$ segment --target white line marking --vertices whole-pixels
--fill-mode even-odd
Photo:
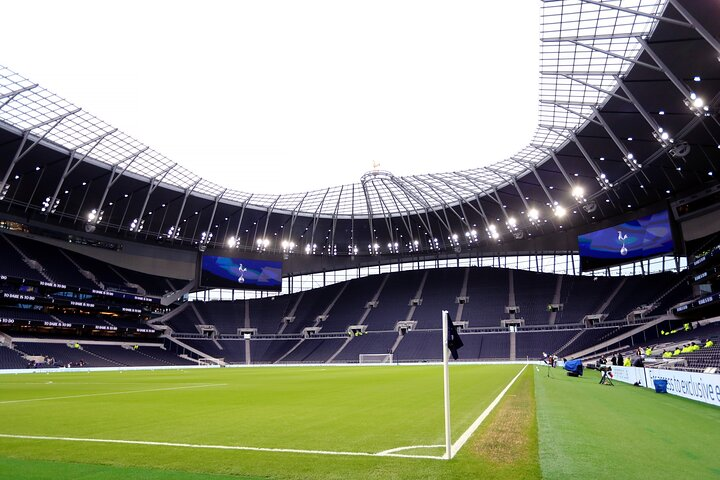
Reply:
[[[408,446],[395,448],[383,451],[378,453],[377,455],[386,455],[397,452],[405,450],[417,449],[426,448],[443,448],[445,445],[414,445],[412,446]]]
[[[126,391],[75,395],[51,397],[44,397],[29,399],[12,400],[0,401],[0,404],[6,404],[32,402],[38,401],[57,400],[90,397],[103,396],[118,395],[139,393],[165,391],[199,388],[203,388],[219,386],[225,386],[229,385],[224,383],[222,384],[203,384],[187,386],[150,389]]]
[[[26,435],[4,434],[0,433],[0,438],[35,440],[45,440],[75,442],[121,444],[155,446],[203,449],[231,450],[284,453],[312,454],[321,455],[350,456],[376,457],[381,456],[389,456],[405,458],[412,458],[442,460],[442,457],[414,455],[390,454],[380,454],[364,452],[327,451],[321,450],[309,450],[285,448],[269,448],[225,445],[192,444],[184,443],[110,439],[85,438]]]
[[[471,436],[497,405],[504,395],[527,367],[527,363],[520,371],[497,396],[493,401],[451,447],[451,460],[455,455],[461,449]]]

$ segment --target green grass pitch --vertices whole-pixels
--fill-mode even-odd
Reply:
[[[699,472],[700,478],[720,478],[715,456],[720,433],[719,409],[629,386],[604,387],[597,384],[595,376],[570,380],[557,369],[549,379],[544,369],[527,368],[490,416],[452,460],[374,456],[389,449],[405,455],[441,456],[443,440],[442,367],[437,365],[375,367],[291,367],[34,374],[0,375],[0,436],[0,452],[0,478],[27,479],[140,478],[152,480],[239,479],[325,479],[586,478],[642,478],[651,470],[654,478],[676,478],[680,468]],[[453,441],[457,439],[520,371],[523,365],[452,365],[451,376]],[[98,440],[110,440],[130,443],[105,443]]]

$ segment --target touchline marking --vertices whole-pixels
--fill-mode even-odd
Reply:
[[[412,458],[442,460],[442,457],[414,455],[391,454],[360,452],[328,451],[320,450],[309,450],[285,448],[271,448],[225,445],[193,444],[183,443],[112,439],[84,438],[28,435],[4,434],[0,433],[0,438],[35,440],[43,440],[96,443],[122,444],[173,447],[203,449],[232,450],[245,451],[289,453],[344,456],[357,456],[368,457],[389,456],[405,458]]]
[[[451,447],[450,458],[452,459],[460,449],[461,449],[471,436],[497,405],[509,389],[526,368],[528,364],[526,364],[520,371],[497,396],[491,403]]]
[[[222,384],[203,384],[187,386],[150,389],[102,393],[84,394],[64,396],[48,397],[43,397],[31,399],[12,400],[0,401],[0,404],[5,404],[22,403],[39,401],[56,400],[78,398],[102,396],[118,395],[139,393],[165,391],[199,388],[203,388],[221,386],[227,386],[228,384],[224,383]]]

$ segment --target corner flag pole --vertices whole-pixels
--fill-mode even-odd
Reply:
[[[444,410],[445,432],[445,446],[446,448],[445,459],[449,461],[452,457],[451,452],[452,445],[451,440],[450,413],[449,380],[449,360],[448,337],[448,327],[449,315],[447,310],[442,310],[443,352],[444,391]]]

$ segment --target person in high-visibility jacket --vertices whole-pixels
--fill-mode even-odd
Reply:
[[[675,356],[676,356],[680,355],[681,351],[681,350],[679,346],[677,346],[672,355]]]
[[[631,365],[631,360],[629,356],[628,356],[624,358],[623,362],[623,366],[630,367]]]
[[[652,348],[648,347],[645,350],[645,355],[647,356],[651,356],[652,352]]]
[[[708,348],[713,346],[714,344],[713,340],[707,339],[705,343],[705,348]]]
[[[668,351],[664,351],[662,355],[662,358],[671,358],[672,356],[672,352]]]

